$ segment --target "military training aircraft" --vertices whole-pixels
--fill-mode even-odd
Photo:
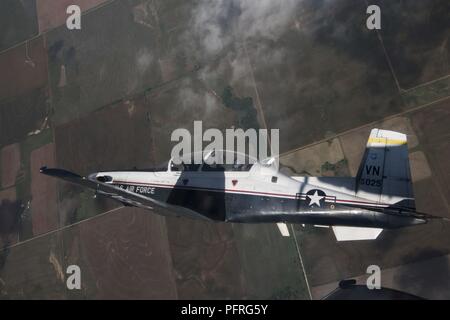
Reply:
[[[426,223],[431,216],[416,212],[411,180],[406,135],[398,132],[377,129],[373,129],[370,134],[362,161],[356,177],[323,177],[289,176],[279,171],[272,158],[252,163],[248,161],[243,164],[219,164],[209,161],[211,157],[218,158],[231,151],[215,150],[206,155],[202,164],[175,164],[173,158],[161,169],[98,172],[83,177],[65,170],[43,167],[41,173],[63,179],[94,190],[96,194],[114,199],[128,206],[133,206],[151,210],[163,215],[171,215],[234,223],[276,223],[284,237],[289,235],[286,223],[332,227],[338,241],[377,239],[383,229],[392,229]]]

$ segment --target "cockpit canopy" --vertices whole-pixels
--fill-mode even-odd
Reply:
[[[221,172],[228,171],[249,171],[258,160],[245,154],[237,152],[225,150],[209,150],[211,151],[203,152],[191,153],[179,158],[173,158],[169,161],[168,170],[171,171],[217,171]]]

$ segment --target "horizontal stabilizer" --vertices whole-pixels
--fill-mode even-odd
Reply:
[[[342,226],[333,226],[333,231],[338,242],[339,241],[346,241],[369,240],[375,240],[379,236],[383,229],[377,228],[352,227]]]

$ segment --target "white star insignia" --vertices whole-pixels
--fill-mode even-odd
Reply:
[[[319,208],[320,206],[320,199],[321,201],[324,197],[325,196],[320,196],[318,195],[318,191],[316,190],[314,194],[315,195],[307,195],[307,197],[311,199],[310,200],[309,206],[313,206],[311,205],[316,204]]]

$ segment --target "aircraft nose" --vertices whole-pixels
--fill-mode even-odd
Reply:
[[[88,175],[88,180],[92,180],[90,181],[94,180],[95,182],[98,173],[93,173]]]

